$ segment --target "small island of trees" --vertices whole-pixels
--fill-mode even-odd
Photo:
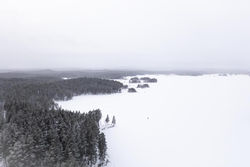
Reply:
[[[157,79],[155,78],[143,77],[139,79],[146,83],[156,83],[157,81]]]
[[[149,85],[147,84],[139,84],[138,83],[137,88],[149,88]]]
[[[135,88],[129,88],[128,91],[129,93],[133,93],[137,92]]]
[[[138,77],[134,77],[130,79],[129,82],[130,83],[140,83],[141,82],[139,78]]]

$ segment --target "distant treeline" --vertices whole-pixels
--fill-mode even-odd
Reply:
[[[27,71],[17,71],[1,72],[0,70],[0,78],[37,78],[46,77],[55,78],[59,79],[63,77],[72,78],[80,78],[84,77],[93,78],[114,79],[119,79],[125,76],[141,75],[146,74],[153,73],[151,72],[147,71],[143,71],[123,70],[68,70],[70,71],[64,70],[59,70],[61,71],[55,70],[33,70]]]
[[[10,100],[17,97],[18,100],[23,100],[32,102],[37,101],[40,103],[46,105],[43,103],[47,102],[51,103],[53,99],[54,100],[68,100],[77,95],[86,94],[107,94],[119,92],[123,85],[122,83],[110,80],[94,78],[78,78],[74,79],[65,80],[39,79],[0,79],[0,101]]]
[[[123,85],[119,82],[108,80],[92,78],[79,78],[68,80],[47,80],[17,79],[0,80],[1,99],[3,106],[0,113],[0,130],[1,140],[0,148],[2,163],[7,167],[86,167],[98,164],[101,166],[106,163],[106,144],[105,135],[99,131],[99,121],[101,118],[101,114],[100,110],[95,110],[88,113],[82,113],[63,110],[54,103],[54,100],[67,100],[76,95],[85,94],[106,94],[119,92]]]

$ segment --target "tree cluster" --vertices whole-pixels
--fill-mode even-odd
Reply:
[[[0,101],[6,101],[6,99],[10,101],[14,98],[16,98],[16,102],[18,100],[28,101],[33,103],[35,101],[40,103],[36,105],[49,106],[56,100],[68,100],[77,95],[86,94],[107,94],[120,92],[123,85],[122,83],[116,81],[94,78],[75,78],[77,79],[63,80],[48,80],[47,82],[43,80],[21,79],[12,79],[0,80]]]
[[[106,150],[107,148],[104,134],[99,131],[99,121],[101,118],[101,114],[100,110],[95,110],[88,113],[83,113],[67,111],[59,108],[47,110],[48,109],[38,109],[33,106],[26,103],[19,103],[13,102],[11,103],[5,104],[6,116],[5,122],[2,128],[1,147],[2,158],[7,167],[55,167],[53,166],[67,167],[71,166],[82,167],[94,165],[98,162],[100,164],[105,163],[106,157]]]
[[[157,79],[155,78],[143,77],[139,79],[146,83],[156,83],[157,81]]]
[[[14,82],[9,81],[5,82],[0,82],[4,87],[0,89],[2,100],[0,111],[0,157],[6,167],[87,167],[99,164],[100,166],[106,163],[106,152],[107,148],[105,135],[100,132],[99,123],[101,116],[100,110],[96,110],[85,113],[74,112],[61,109],[55,104],[54,100],[66,100],[71,99],[74,95],[87,94],[112,93],[119,92],[123,85],[118,82],[107,80],[91,78],[80,78],[76,79],[53,81],[35,81],[23,79],[14,79]]]

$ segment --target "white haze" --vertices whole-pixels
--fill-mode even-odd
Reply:
[[[84,112],[94,109],[101,108],[104,118],[107,114],[116,116],[117,124],[115,128],[106,130],[105,132],[108,144],[108,153],[111,162],[108,167],[168,167],[249,167],[250,165],[250,111],[250,77],[245,75],[235,75],[226,77],[217,75],[193,76],[182,76],[170,75],[168,76],[156,76],[159,82],[155,84],[150,84],[150,89],[138,89],[138,93],[129,93],[125,92],[117,94],[107,95],[88,95],[75,97],[73,100],[59,103],[63,108],[77,110]]]
[[[1,68],[82,68],[108,68],[157,69],[188,69],[211,68],[242,69],[249,70],[250,55],[250,0],[244,0],[132,0],[63,0],[1,0],[0,5],[0,52]]]

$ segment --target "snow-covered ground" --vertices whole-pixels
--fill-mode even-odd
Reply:
[[[63,108],[77,110],[84,112],[94,109],[101,108],[104,119],[108,113],[111,119],[115,114],[117,124],[116,127],[105,130],[108,146],[108,151],[110,162],[109,167],[250,167],[250,77],[245,75],[221,76],[215,75],[193,76],[160,75],[155,77],[158,79],[158,83],[152,83],[148,89],[137,89],[138,93],[129,93],[125,92],[111,95],[88,95],[76,97],[69,101],[59,103]],[[127,82],[127,80],[122,80],[122,82]]]

